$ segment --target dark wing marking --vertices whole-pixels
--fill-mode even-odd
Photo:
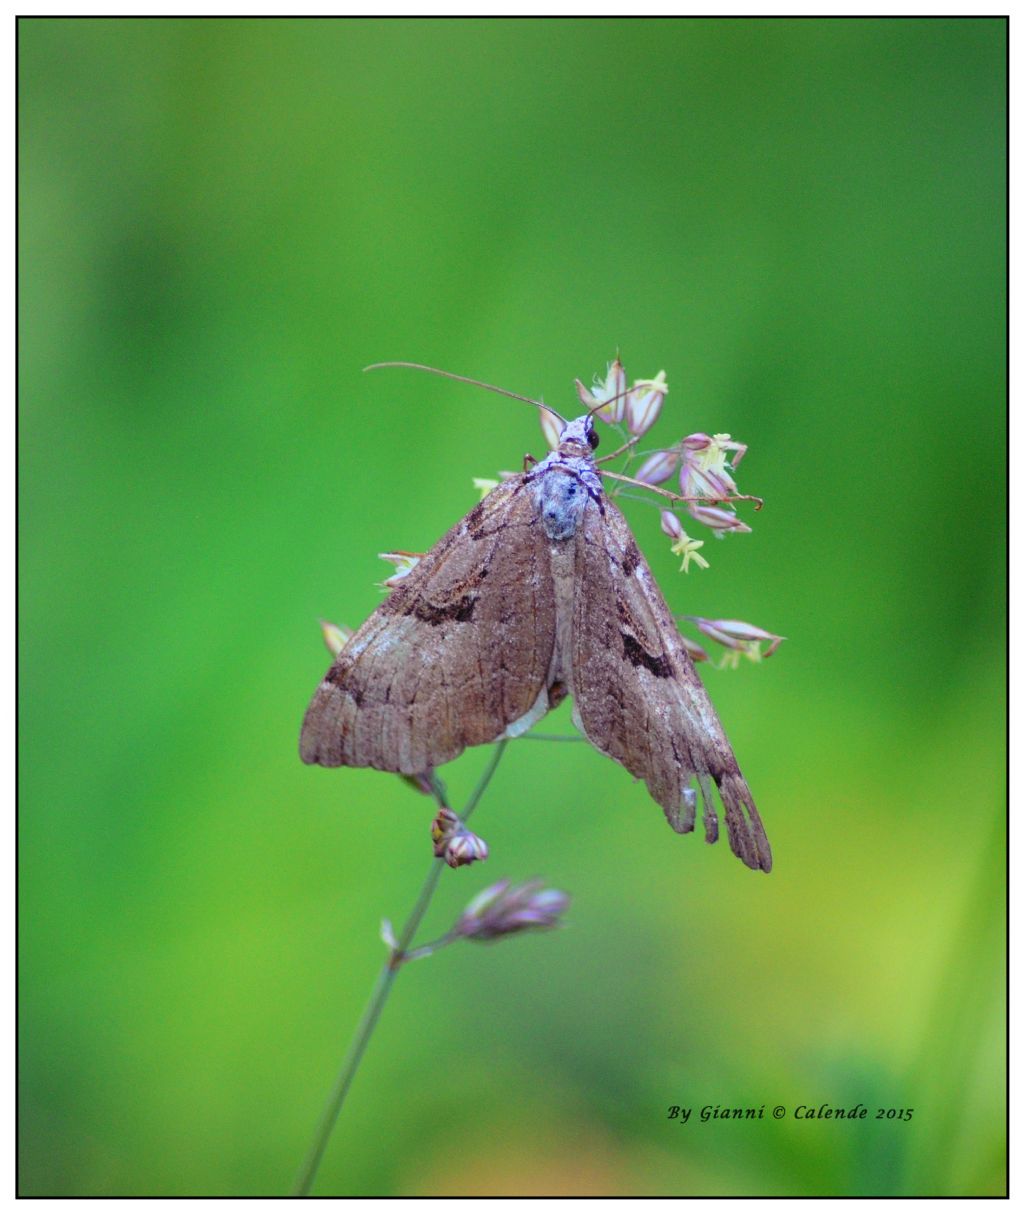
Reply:
[[[523,476],[499,485],[424,556],[341,651],[314,695],[303,722],[299,751],[304,762],[329,766],[365,766],[412,775],[452,760],[468,746],[491,742],[531,709],[544,692],[551,664],[555,631],[553,592],[546,540]]]

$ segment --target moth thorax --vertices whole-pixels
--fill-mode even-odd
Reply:
[[[564,540],[574,535],[582,520],[588,497],[587,489],[575,472],[556,467],[548,471],[534,482],[535,497],[545,532],[551,540]]]

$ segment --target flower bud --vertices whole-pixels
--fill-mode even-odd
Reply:
[[[747,450],[747,445],[731,441],[731,434],[723,433],[709,435],[703,432],[697,432],[687,436],[681,444],[689,451],[705,453],[710,461],[716,461],[723,457],[726,451],[736,452],[730,464],[734,467],[740,461]]]
[[[606,423],[620,423],[625,413],[626,402],[625,398],[626,382],[624,369],[617,356],[613,363],[609,364],[604,382],[596,378],[591,394],[596,402],[608,402],[597,414]]]
[[[664,371],[660,371],[654,380],[637,380],[628,395],[626,405],[626,420],[630,433],[637,436],[643,435],[653,426],[659,416],[668,387]]]
[[[499,480],[488,478],[473,477],[473,487],[479,491],[481,500],[494,489],[499,485]]]
[[[666,509],[661,510],[661,528],[663,532],[671,538],[678,539],[684,534],[682,526],[678,518],[674,512]]]
[[[729,532],[750,532],[751,528],[739,519],[734,511],[698,503],[689,503],[688,508],[689,514],[697,521],[714,530],[717,536],[721,536]]]
[[[681,492],[684,496],[705,499],[709,501],[722,501],[737,493],[736,484],[725,470],[723,461],[721,468],[704,467],[700,456],[687,451],[683,458],[679,480]]]
[[[419,561],[423,554],[406,552],[401,550],[378,554],[379,558],[394,565],[397,572],[380,584],[386,587],[393,587],[409,574]]]
[[[705,649],[698,643],[682,634],[680,634],[680,640],[694,662],[701,661],[710,661],[709,656]]]
[[[487,845],[481,838],[469,830],[455,813],[447,807],[442,807],[431,825],[431,836],[434,841],[434,857],[443,858],[450,867],[455,868],[467,865],[479,860],[485,860],[489,854]]]
[[[771,633],[743,621],[729,620],[710,620],[699,617],[687,617],[708,637],[727,648],[745,656],[755,662],[771,656],[785,638]],[[761,641],[769,642],[767,648],[761,652]]]
[[[321,633],[325,644],[331,654],[335,657],[341,651],[354,634],[354,631],[346,627],[337,625],[325,620],[320,620]]]
[[[703,546],[704,541],[694,540],[687,536],[677,516],[671,510],[661,510],[661,530],[673,540],[670,550],[675,554],[683,557],[681,572],[688,572],[688,567],[691,560],[699,567],[708,568],[708,561],[697,552]]]
[[[577,378],[574,382],[579,400],[581,404],[588,412],[596,408],[599,402],[585,385]]]
[[[711,436],[702,432],[698,432],[687,436],[682,441],[682,446],[686,451],[697,452],[706,450],[712,441]]]
[[[434,853],[436,857],[441,857],[445,847],[461,824],[459,817],[449,808],[442,806],[431,825],[431,836],[434,842]]]
[[[678,451],[666,450],[653,452],[641,465],[634,478],[650,485],[657,485],[662,483],[672,475],[678,464],[680,456]]]
[[[680,485],[684,495],[704,498],[712,501],[723,500],[737,493],[737,487],[727,469],[738,463],[747,449],[744,444],[733,442],[729,434],[716,434],[711,436],[702,432],[689,435],[683,440],[684,456],[683,465],[680,471]],[[726,452],[736,452],[732,465],[726,459]]]
[[[473,832],[464,829],[455,835],[444,850],[443,857],[450,867],[455,868],[467,865],[477,861],[482,861],[488,858],[489,850],[485,841]]]
[[[545,408],[540,408],[539,415],[541,429],[548,447],[553,450],[557,448],[560,442],[562,428],[562,424],[555,414]]]
[[[641,436],[649,430],[656,421],[660,413],[664,397],[658,392],[648,392],[638,396],[635,392],[631,392],[627,398],[627,426],[630,433],[636,436]]]
[[[568,909],[570,897],[562,891],[542,888],[542,882],[533,881],[514,886],[506,878],[487,888],[471,901],[455,926],[454,934],[466,938],[481,940],[491,940],[526,930],[550,928],[559,925],[560,916]]]

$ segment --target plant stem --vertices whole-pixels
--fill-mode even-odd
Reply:
[[[315,1132],[313,1142],[291,1191],[291,1196],[308,1196],[327,1143],[387,997],[397,972],[389,963],[382,969],[373,993]]]
[[[548,742],[582,742],[588,740],[581,735],[560,735],[540,733],[527,733],[518,738],[519,741],[526,741],[530,740]]]
[[[408,962],[425,958],[432,955],[460,938],[458,933],[453,929],[440,938],[425,945],[404,952],[402,959],[403,964]]]
[[[475,809],[490,782],[508,744],[508,739],[504,739],[498,742],[489,762],[461,814],[462,821],[466,821]]]
[[[291,1196],[308,1196],[332,1132],[359,1067],[362,1057],[375,1029],[399,968],[405,959],[412,940],[428,908],[444,867],[443,859],[434,860],[413,909],[398,938],[397,948],[392,952],[380,973],[372,994],[333,1087],[315,1132],[312,1143],[291,1191]],[[472,814],[493,776],[507,745],[507,739],[497,744],[488,764],[460,816],[464,822]],[[435,796],[443,806],[443,800],[435,784]]]

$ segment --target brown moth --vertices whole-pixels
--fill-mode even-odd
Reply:
[[[499,484],[422,557],[339,653],[307,707],[299,744],[303,762],[329,767],[357,765],[415,776],[450,761],[469,747],[521,735],[567,695],[573,696],[573,722],[592,745],[644,781],[675,832],[694,830],[698,785],[702,797],[705,839],[712,844],[719,835],[711,782],[719,788],[731,850],[751,869],[771,871],[771,850],[757,809],[714,708],[677,631],[674,619],[621,513],[605,493],[594,455],[599,440],[591,414],[565,424],[557,449],[532,468]]]

